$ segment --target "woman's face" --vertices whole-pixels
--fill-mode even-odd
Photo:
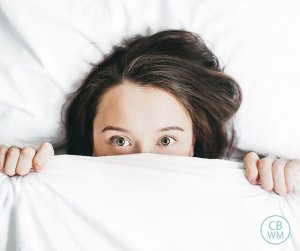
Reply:
[[[151,153],[173,155],[193,156],[195,140],[193,136],[192,121],[182,105],[176,98],[167,92],[157,88],[143,87],[127,81],[110,89],[104,93],[98,106],[96,116],[93,123],[94,156],[117,155],[123,154],[146,153]]]

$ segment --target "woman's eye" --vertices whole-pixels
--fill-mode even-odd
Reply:
[[[162,137],[160,140],[161,144],[164,146],[172,145],[173,143],[174,145],[175,141],[178,141],[174,138],[169,136],[164,136],[166,137]],[[172,141],[174,142],[171,144],[170,143]]]
[[[110,142],[118,146],[127,146],[130,144],[126,145],[125,144],[126,140],[128,142],[125,138],[121,137],[112,137],[110,140]]]

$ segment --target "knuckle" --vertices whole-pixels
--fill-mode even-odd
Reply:
[[[42,144],[42,147],[52,147],[52,145],[48,142],[46,142]]]
[[[281,170],[282,168],[281,169],[282,166],[277,162],[275,162],[272,166],[272,170],[273,172],[277,172]]]
[[[300,170],[300,160],[296,159],[292,160],[288,160],[286,164],[286,165],[289,169]]]
[[[51,143],[47,142],[46,142],[42,144],[42,147],[49,149],[51,152],[52,153],[54,154],[54,149]]]
[[[263,169],[267,167],[267,161],[264,159],[263,159],[259,161],[258,164],[258,169]]]
[[[16,148],[12,148],[8,149],[7,155],[10,156],[15,156],[19,154],[20,150]]]
[[[249,152],[248,155],[252,157],[256,157],[258,155],[253,151]]]
[[[254,152],[247,152],[249,153],[245,154],[244,159],[246,160],[247,159],[251,159],[256,157],[256,153]]]
[[[41,163],[42,164],[40,160],[38,159],[33,159],[33,165],[36,167],[41,167]]]
[[[0,155],[5,154],[7,152],[8,148],[6,147],[2,147],[1,145],[0,150]]]
[[[31,147],[24,147],[21,151],[20,155],[21,154],[23,156],[30,155],[34,155],[35,154],[35,150]]]

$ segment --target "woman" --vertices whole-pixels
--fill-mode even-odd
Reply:
[[[90,156],[97,156],[140,153],[152,153],[207,158],[226,158],[230,155],[235,144],[235,138],[234,127],[230,132],[230,138],[227,132],[230,120],[239,108],[242,100],[242,94],[239,85],[221,69],[217,58],[207,47],[200,37],[194,33],[182,30],[165,30],[149,36],[137,36],[128,40],[124,40],[120,46],[115,46],[110,54],[106,56],[104,60],[94,66],[78,90],[69,97],[65,123],[66,131],[66,153],[70,154]],[[300,168],[299,160],[278,159],[274,156],[269,155],[261,159],[255,152],[249,152],[244,158],[247,176],[251,184],[256,184],[260,181],[264,189],[269,191],[273,189],[281,195],[292,192],[295,174]],[[37,172],[54,154],[53,148],[50,143],[45,143],[38,150],[28,147],[22,149],[2,147],[2,168],[6,174],[11,175],[17,174],[24,175],[30,172],[31,166]]]

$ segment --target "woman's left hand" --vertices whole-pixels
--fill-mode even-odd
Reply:
[[[246,169],[246,174],[248,179],[250,183],[256,185],[259,180],[263,188],[268,191],[272,191],[274,187],[275,192],[284,197],[288,192],[292,193],[295,185],[295,177],[297,172],[300,171],[300,159],[294,159],[290,160],[282,158],[278,158],[273,155],[269,155],[261,159],[255,152],[248,152],[244,157],[244,162]]]

